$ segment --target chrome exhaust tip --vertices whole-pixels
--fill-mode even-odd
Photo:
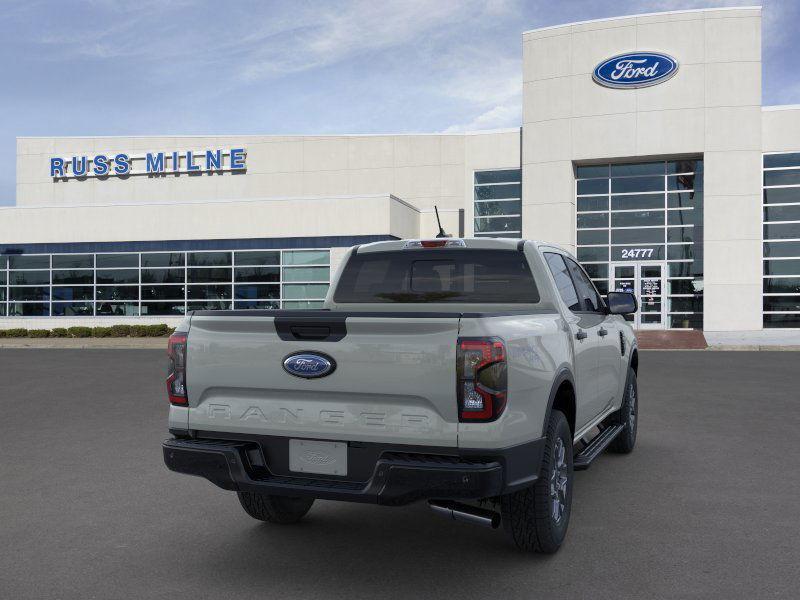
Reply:
[[[495,529],[499,526],[501,518],[499,513],[486,509],[480,508],[457,502],[451,501],[446,501],[430,500],[429,505],[434,512],[452,520],[474,524]]]

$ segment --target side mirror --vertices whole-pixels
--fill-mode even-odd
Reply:
[[[623,315],[635,313],[638,309],[638,305],[636,297],[632,293],[626,292],[609,292],[607,295],[607,300],[608,310],[610,314],[618,314]]]

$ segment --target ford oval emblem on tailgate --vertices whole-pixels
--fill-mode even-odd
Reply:
[[[292,375],[303,378],[317,378],[326,376],[330,374],[335,370],[336,366],[334,359],[329,356],[320,353],[310,352],[300,352],[289,355],[283,360],[283,367],[286,372]]]

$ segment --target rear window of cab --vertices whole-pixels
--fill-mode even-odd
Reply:
[[[353,254],[343,270],[334,295],[334,301],[338,303],[481,303],[530,304],[539,302],[539,292],[524,253],[513,250],[454,249],[410,249],[397,251]]]

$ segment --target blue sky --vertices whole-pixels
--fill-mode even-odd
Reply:
[[[703,7],[753,5],[754,1],[652,0],[460,0],[313,2],[139,0],[133,3],[116,0],[70,1],[0,0],[0,48],[4,86],[0,94],[0,204],[14,204],[15,136],[207,134],[309,134],[452,131],[514,127],[521,124],[521,32],[537,27],[619,15]],[[800,55],[800,0],[764,0],[764,105],[800,103],[800,72],[795,59]]]

